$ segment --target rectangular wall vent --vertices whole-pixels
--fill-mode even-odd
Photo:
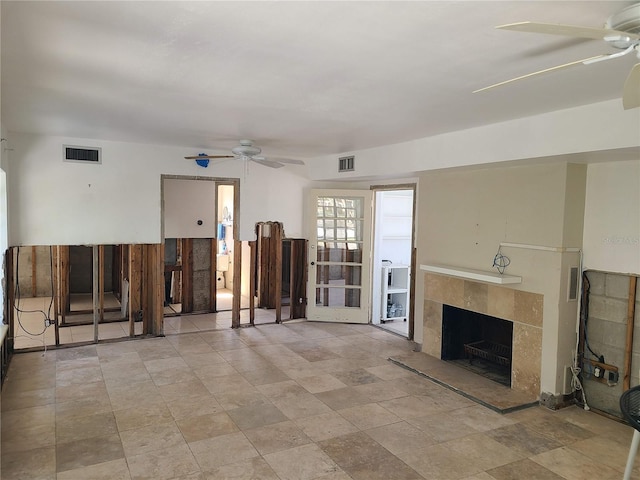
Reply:
[[[83,147],[79,146],[63,145],[63,160],[69,162],[96,164],[101,164],[101,148],[97,147]]]
[[[570,267],[569,277],[568,300],[573,301],[577,300],[578,296],[578,279],[579,271],[578,267]]]
[[[354,171],[354,161],[355,157],[353,156],[349,156],[345,157],[340,157],[339,160],[339,164],[338,171],[341,172]]]

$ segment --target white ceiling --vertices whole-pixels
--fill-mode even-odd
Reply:
[[[185,146],[185,155],[199,152],[218,153],[234,146],[241,137],[254,139],[267,155],[306,158],[384,145],[620,97],[626,75],[637,60],[633,55],[611,61],[563,70],[474,95],[472,90],[536,70],[611,51],[604,43],[544,35],[495,30],[494,25],[526,20],[601,27],[609,15],[632,2],[601,1],[421,2],[127,2],[19,2],[2,1],[2,122],[8,131]]]

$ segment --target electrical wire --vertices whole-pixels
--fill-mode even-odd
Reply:
[[[19,279],[20,251],[20,247],[17,247],[15,275],[16,279],[14,293],[15,302],[14,303],[14,308],[16,311],[16,318],[21,329],[28,335],[32,337],[36,337],[44,335],[48,327],[45,320],[50,320],[51,309],[53,304],[53,263],[51,247],[50,248],[50,266],[51,280],[52,294],[48,312],[39,309],[33,310],[24,310],[19,307],[21,299],[20,283]],[[45,325],[42,331],[38,333],[30,332],[23,324],[20,315],[26,313],[41,313],[43,316],[45,321]]]
[[[495,256],[494,255],[493,263],[492,267],[496,268],[500,274],[504,274],[505,269],[509,266],[510,262],[509,258],[501,253],[501,246],[499,246],[498,250]]]
[[[604,356],[596,353],[591,347],[588,340],[588,329],[589,309],[590,287],[590,282],[585,272],[582,276],[583,280],[583,289],[582,322],[584,331],[585,343],[586,347],[593,357],[597,359],[600,363],[605,363]]]

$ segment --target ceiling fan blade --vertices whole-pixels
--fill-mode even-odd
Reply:
[[[580,64],[586,64],[590,62],[593,63],[594,60],[604,57],[609,57],[606,55],[597,55],[599,56],[590,57],[586,59],[579,60],[534,72],[514,78],[491,85],[477,90],[473,91],[473,93],[477,93],[496,87],[500,86],[523,79],[557,70]]]
[[[284,164],[270,160],[253,157],[249,157],[249,161],[250,160],[254,162],[271,168],[279,168],[284,167]]]
[[[223,155],[200,155],[196,156],[187,156],[183,158],[190,160],[207,159],[232,158],[235,158],[235,156]]]
[[[640,35],[609,29],[557,24],[551,24],[525,21],[516,23],[501,25],[494,28],[500,29],[518,31],[522,32],[537,33],[560,35],[572,37],[603,40],[605,36],[610,36],[619,35],[629,37],[632,39],[639,39]]]
[[[638,63],[632,69],[625,82],[623,92],[623,106],[625,110],[640,107],[640,63]]]
[[[280,163],[289,164],[301,165],[305,165],[305,162],[301,160],[296,159],[292,159],[277,157],[269,157],[269,160]],[[267,158],[263,156],[254,156],[251,158],[258,160],[267,160]]]

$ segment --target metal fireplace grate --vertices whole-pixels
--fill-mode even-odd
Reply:
[[[511,348],[507,346],[482,340],[482,341],[473,342],[468,344],[464,344],[464,350],[470,361],[475,357],[481,358],[486,360],[503,366],[510,367],[511,363]]]

